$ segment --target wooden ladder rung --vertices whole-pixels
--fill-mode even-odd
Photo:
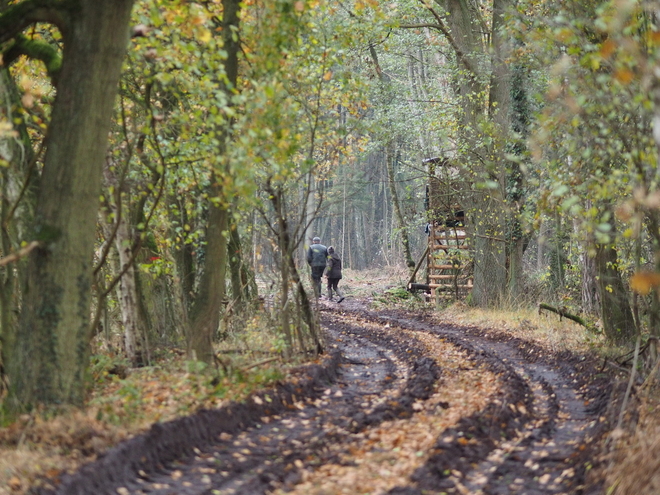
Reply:
[[[428,284],[429,287],[433,289],[445,289],[450,290],[455,288],[456,287],[460,289],[472,289],[474,285],[468,284],[457,284],[459,285],[455,286],[452,284],[435,284],[431,283],[433,284]]]
[[[447,265],[435,265],[431,264],[430,266],[429,264],[429,269],[444,270],[450,270],[450,269],[454,270],[454,269],[458,270],[462,268],[461,266]]]
[[[456,235],[451,234],[449,235],[437,235],[431,236],[435,239],[447,239],[452,240],[456,239],[460,240],[465,239],[468,237],[464,234],[460,234]]]
[[[432,246],[434,250],[436,250],[443,249],[441,250],[458,249],[469,249],[469,246],[463,245],[441,245],[436,244]]]
[[[429,275],[428,278],[434,280],[451,280],[457,277],[457,275],[453,275],[449,274],[450,275]]]

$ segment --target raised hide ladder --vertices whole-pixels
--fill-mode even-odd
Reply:
[[[453,297],[457,299],[472,289],[472,278],[469,270],[465,270],[469,264],[469,247],[463,221],[457,221],[452,225],[438,224],[429,225],[429,248],[427,252],[427,285],[430,290],[431,300],[437,303],[440,297]]]
[[[471,253],[466,228],[466,220],[461,199],[462,186],[458,168],[445,158],[430,158],[423,161],[424,165],[428,167],[428,179],[425,204],[427,216],[426,234],[428,235],[428,245],[418,262],[411,276],[407,287],[409,291],[424,291],[437,305],[441,299],[451,298],[458,299],[467,295],[471,290],[473,285]],[[426,260],[426,284],[416,283],[416,275]]]

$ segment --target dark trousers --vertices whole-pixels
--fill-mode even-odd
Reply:
[[[323,274],[325,270],[325,266],[311,266],[311,275],[313,283],[314,292],[317,298],[321,296],[321,281]]]
[[[338,284],[341,279],[337,278],[328,278],[327,281],[327,288],[328,298],[332,298],[333,293],[333,289],[334,291],[340,298],[344,296],[343,295],[342,291],[338,289]]]

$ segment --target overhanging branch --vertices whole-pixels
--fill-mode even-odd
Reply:
[[[5,66],[11,65],[20,55],[24,55],[31,59],[39,60],[43,62],[53,85],[56,86],[61,68],[62,60],[60,51],[52,45],[44,41],[29,39],[20,34],[15,37],[14,43],[2,54],[2,59]]]
[[[53,0],[25,0],[8,7],[0,16],[0,43],[8,41],[20,34],[25,29],[33,24],[41,22],[56,25],[63,35],[67,30],[67,25],[68,11],[72,2],[69,0],[65,1]]]
[[[421,27],[426,27],[435,29],[441,32],[445,37],[451,46],[455,53],[457,58],[472,75],[476,77],[478,74],[470,60],[459,46],[446,25],[443,19],[428,3],[423,0],[420,0],[423,6],[432,14],[435,19],[437,24],[418,25]],[[409,28],[406,24],[403,26]]]

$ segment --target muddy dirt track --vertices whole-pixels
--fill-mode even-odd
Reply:
[[[378,493],[401,494],[590,494],[603,493],[597,482],[586,480],[608,398],[609,383],[584,357],[568,354],[552,355],[528,343],[493,331],[434,323],[430,315],[367,311],[355,300],[341,305],[321,303],[321,322],[327,333],[327,352],[319,364],[297,370],[293,381],[259,394],[247,401],[152,427],[148,432],[116,447],[95,462],[62,479],[54,490],[39,490],[39,494],[303,494]]]

